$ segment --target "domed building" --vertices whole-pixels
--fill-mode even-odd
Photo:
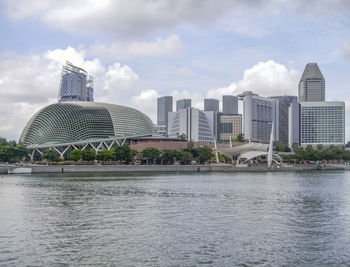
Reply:
[[[121,141],[133,137],[151,136],[156,132],[153,123],[150,118],[141,112],[135,109],[119,105],[91,102],[64,102],[50,105],[43,108],[34,114],[25,127],[20,137],[20,141],[33,151],[32,156],[36,151],[41,153],[40,149],[45,148],[53,148],[63,157],[65,152],[71,147],[75,148],[78,146],[90,146],[96,150],[103,148],[109,149],[115,142]]]

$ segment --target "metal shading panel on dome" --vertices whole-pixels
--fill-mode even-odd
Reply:
[[[144,114],[134,109],[116,105],[91,102],[68,102],[53,104],[45,107],[36,113],[28,122],[21,135],[20,141],[29,146],[35,146],[81,142],[87,142],[93,140],[101,140],[109,138],[126,138],[129,136],[142,136],[154,134],[155,130],[152,121]]]

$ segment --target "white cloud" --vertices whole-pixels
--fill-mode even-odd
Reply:
[[[350,59],[350,41],[345,41],[344,43],[343,41],[342,48],[342,53],[345,58]]]
[[[110,45],[106,45],[101,43],[91,46],[88,50],[89,55],[96,56],[100,58],[111,59],[125,59],[136,56],[171,56],[176,54],[181,49],[182,45],[179,36],[174,34],[164,38],[158,38],[153,42],[130,42],[132,43],[124,42],[116,42]]]
[[[232,83],[229,86],[220,88],[212,89],[208,91],[206,97],[211,98],[221,99],[222,95],[231,94],[235,95],[247,91],[252,91],[262,96],[287,95],[297,95],[297,88],[298,80],[300,77],[300,72],[292,67],[287,68],[287,67],[272,60],[264,62],[260,62],[252,67],[244,71],[242,79]]]
[[[95,79],[95,100],[119,104],[127,102],[127,99],[135,92],[139,92],[133,86],[138,77],[129,66],[115,62],[106,68],[101,63],[99,59],[87,60],[84,51],[69,47],[66,49],[58,49],[46,51],[45,53],[28,55],[14,55],[16,54],[3,55],[0,61],[0,136],[12,139],[18,138],[27,120],[40,108],[44,106],[57,101],[61,69],[62,65],[68,60],[88,71]]]
[[[159,96],[156,90],[148,89],[149,90],[144,90],[138,95],[133,96],[131,100],[132,104],[140,110],[148,115],[154,121],[156,121],[157,103],[157,99]]]
[[[184,1],[164,0],[160,1],[154,0],[145,1],[141,0],[126,1],[122,0],[78,0],[74,1],[62,0],[48,0],[44,1],[30,0],[3,0],[8,15],[15,19],[21,19],[31,17],[42,20],[49,25],[77,34],[107,34],[114,37],[127,36],[139,36],[183,25],[193,25],[200,28],[204,26],[209,27],[218,21],[225,21],[233,31],[254,36],[265,34],[266,29],[246,18],[270,17],[280,13],[282,9],[292,10],[297,14],[302,14],[321,19],[326,15],[347,14],[350,10],[350,0],[297,0],[293,1],[285,0],[219,0],[215,1],[209,0],[188,0]]]

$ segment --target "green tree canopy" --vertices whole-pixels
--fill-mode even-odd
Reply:
[[[51,162],[55,162],[59,160],[59,158],[57,152],[51,149],[44,151],[41,157],[43,158],[41,159],[46,159],[50,165]]]
[[[115,153],[115,158],[116,160],[120,160],[122,163],[129,164],[132,159],[133,159],[132,150],[131,150],[129,145],[125,144],[117,147],[116,146]],[[134,155],[134,152],[133,153]]]
[[[97,159],[103,161],[103,162],[110,161],[114,158],[115,158],[115,151],[114,149],[108,150],[109,149],[105,149],[103,150],[98,152],[97,157]]]
[[[69,155],[70,159],[76,162],[76,163],[81,159],[83,158],[83,151],[78,149],[75,149],[71,151]]]
[[[142,157],[146,160],[147,164],[152,163],[154,163],[159,159],[160,155],[160,151],[158,149],[150,147],[143,149],[142,153]]]
[[[201,164],[205,163],[211,159],[212,155],[212,149],[206,146],[202,147],[201,146],[198,150],[199,154],[199,161]]]
[[[82,159],[87,161],[91,161],[95,159],[96,159],[96,154],[94,150],[90,149],[88,150],[83,150],[82,153]]]

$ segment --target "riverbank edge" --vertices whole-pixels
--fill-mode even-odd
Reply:
[[[269,168],[266,166],[238,167],[230,165],[46,165],[44,166],[29,166],[25,168],[31,168],[30,173],[34,174],[41,173],[114,173],[137,172],[148,172],[152,173],[159,172],[167,173],[169,172],[173,173],[182,172],[273,172],[296,171],[326,170],[345,170],[343,165],[336,166],[324,165],[321,169],[319,165],[305,165],[283,166],[279,168],[275,166]],[[8,169],[0,168],[0,173],[8,173]]]

